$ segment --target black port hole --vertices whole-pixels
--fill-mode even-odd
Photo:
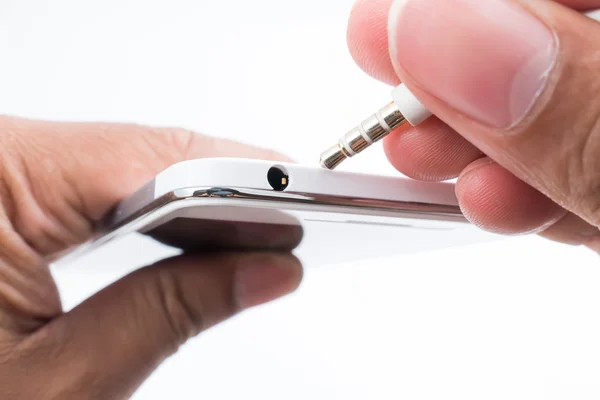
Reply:
[[[290,181],[289,176],[284,169],[280,167],[275,166],[270,168],[267,175],[267,179],[271,187],[276,191],[284,191],[288,186]]]

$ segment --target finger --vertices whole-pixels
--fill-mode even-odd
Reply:
[[[47,398],[90,398],[127,399],[143,380],[165,359],[171,355],[188,339],[243,310],[288,294],[298,288],[302,275],[302,268],[298,261],[289,254],[222,254],[202,257],[186,256],[164,261],[158,264],[138,271],[112,285],[34,334],[25,344],[34,362],[27,371],[36,375],[36,382],[51,382],[51,387],[41,389],[54,395]]]
[[[136,190],[162,170],[174,163],[188,159],[208,157],[236,157],[266,159],[286,159],[277,153],[230,141],[216,139],[180,129],[158,129],[132,125],[84,123],[63,123],[43,122],[4,117],[0,119],[0,143],[3,149],[2,163],[4,188],[2,199],[15,230],[40,254],[49,254],[86,240],[91,232],[92,221],[101,217],[117,202]]]
[[[355,4],[349,19],[347,34],[348,46],[351,54],[358,66],[371,76],[383,82],[393,85],[399,84],[400,80],[391,62],[388,44],[388,13],[394,0],[358,0]],[[600,0],[562,0],[558,1],[569,7],[582,11],[600,8]],[[417,40],[415,35],[412,40]]]
[[[407,85],[431,111],[501,165],[560,205],[595,226],[600,225],[600,198],[598,190],[600,179],[600,132],[598,121],[600,103],[597,95],[599,82],[595,72],[600,63],[596,57],[600,44],[600,24],[578,13],[553,2],[541,1],[522,2],[494,0],[483,2],[472,0],[433,0],[425,2],[409,0],[396,2],[390,14],[390,50],[394,55],[395,66]]]
[[[578,10],[583,11],[588,10],[592,10],[600,8],[600,0],[558,0],[557,2],[563,4],[568,7]]]
[[[433,118],[418,129],[406,125],[388,137],[385,142],[386,155],[394,167],[404,174],[412,178],[431,181],[438,181],[456,178],[462,169],[481,155],[480,151],[442,122]],[[393,0],[359,0],[355,4],[350,17],[347,34],[350,52],[357,64],[368,74],[388,84],[396,85],[400,82],[392,64],[389,53],[387,28],[388,12]]]
[[[349,19],[347,34],[347,40],[350,53],[357,64],[361,69],[374,78],[391,85],[398,85],[400,81],[392,65],[389,53],[387,25],[388,19],[388,12],[394,0],[358,0],[354,6]]]
[[[442,181],[456,178],[465,167],[482,156],[481,152],[439,119],[431,118],[419,126],[415,127],[404,125],[385,138],[384,145],[385,153],[393,166],[405,175],[414,179],[429,181]]]
[[[549,227],[564,217],[567,212],[551,200],[533,188],[517,178],[505,169],[488,158],[483,158],[471,164],[463,171],[456,185],[456,192],[464,215],[474,224],[485,230],[502,234],[516,234],[537,233]]]
[[[481,152],[442,122],[434,118],[426,124],[416,128],[406,126],[388,137],[385,143],[386,154],[391,163],[402,173],[412,178],[426,180],[442,180],[455,178],[465,166],[481,156]],[[358,0],[354,7],[348,24],[348,42],[350,51],[357,64],[370,75],[386,83],[395,85],[400,82],[392,64],[389,53],[387,25],[388,13],[393,0]],[[600,1],[578,1],[566,0],[562,3],[581,10],[593,8],[600,6]]]
[[[600,238],[600,230],[573,214],[568,212],[540,193],[488,158],[483,158],[471,164],[461,175],[456,187],[462,210],[466,217],[479,227],[492,232],[512,235],[516,234],[537,233],[548,239],[571,245],[586,245],[596,250],[600,250],[594,247]]]
[[[600,230],[572,213],[568,213],[560,220],[539,234],[543,237],[558,242],[571,245],[585,245],[600,253],[600,247],[597,246],[600,239]]]

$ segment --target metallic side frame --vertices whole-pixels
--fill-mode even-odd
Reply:
[[[65,263],[86,253],[119,236],[133,232],[141,232],[153,223],[177,209],[202,204],[207,206],[225,201],[230,206],[272,208],[293,211],[318,211],[334,213],[380,216],[395,218],[416,219],[460,223],[468,223],[458,206],[389,201],[363,198],[352,198],[332,196],[313,196],[305,194],[241,188],[195,187],[178,189],[154,199],[151,184],[123,202],[97,224],[95,236],[88,243],[52,256],[47,261]]]
[[[292,209],[294,205],[301,205],[314,207],[316,211],[326,208],[328,212],[333,212],[342,207],[346,213],[350,210],[355,213],[366,215],[377,215],[381,213],[391,216],[406,218],[459,222],[467,222],[459,207],[455,206],[418,203],[389,201],[373,199],[339,197],[333,196],[313,196],[302,194],[239,188],[201,188],[200,187],[179,189],[168,193],[150,202],[141,198],[139,203],[130,202],[121,204],[98,225],[100,231],[113,230],[154,210],[169,203],[192,198],[207,199],[213,198],[258,201],[284,204]]]

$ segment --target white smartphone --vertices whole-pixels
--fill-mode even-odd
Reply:
[[[322,168],[266,161],[221,158],[192,160],[176,164],[162,172],[131,196],[120,203],[99,224],[97,234],[90,242],[61,257],[60,262],[68,262],[111,241],[135,232],[148,235],[165,244],[187,251],[254,250],[292,250],[308,266],[363,260],[491,240],[497,236],[480,231],[466,221],[457,203],[453,184],[421,182],[399,177],[377,176],[326,170]]]

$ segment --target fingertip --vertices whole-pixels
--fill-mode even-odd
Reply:
[[[505,169],[488,158],[483,158],[471,164],[459,177],[456,188],[457,196],[464,214],[473,224],[485,230],[496,233],[511,235],[537,233],[552,225],[563,217],[566,211],[541,193],[517,178]]]
[[[388,136],[384,141],[385,154],[392,165],[403,174],[411,178],[426,181],[442,181],[456,178],[465,167],[482,156],[482,152],[459,135],[450,127],[438,119],[433,117],[416,127],[405,125]]]
[[[347,40],[350,53],[357,64],[362,70],[372,77],[390,85],[397,85],[401,82],[396,74],[389,55],[387,26],[388,14],[393,0],[358,0],[354,6],[349,19],[347,34]]]

